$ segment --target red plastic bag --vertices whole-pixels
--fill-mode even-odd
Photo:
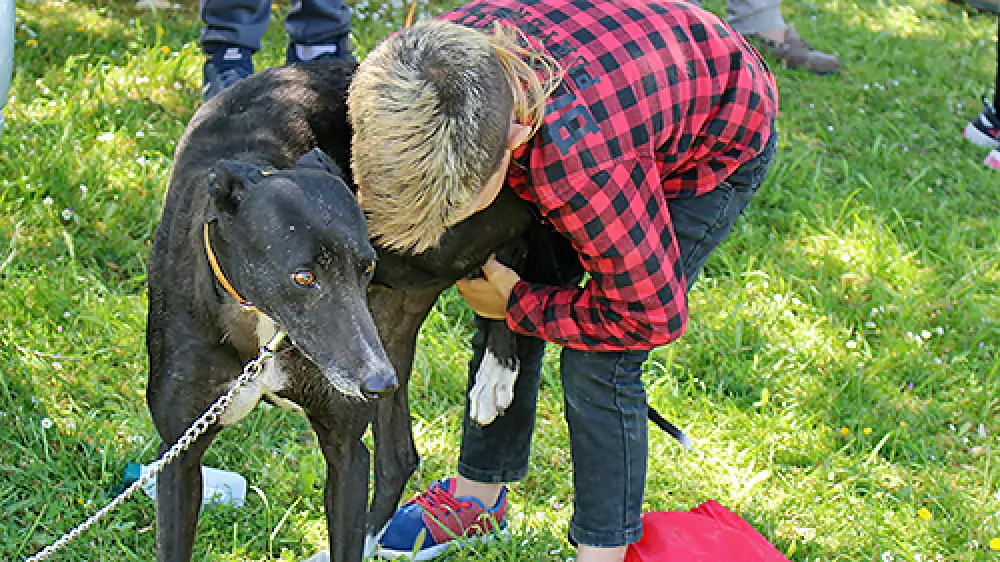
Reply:
[[[747,522],[714,500],[710,500],[687,512],[655,512],[643,514],[644,532],[641,541],[628,546],[624,562],[789,562],[787,558],[772,545]]]

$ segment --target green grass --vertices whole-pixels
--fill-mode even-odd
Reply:
[[[779,153],[770,177],[727,243],[713,256],[691,298],[693,316],[685,339],[655,352],[646,369],[650,401],[696,440],[698,448],[685,452],[662,433],[652,432],[647,508],[685,510],[713,497],[742,515],[794,561],[1000,560],[989,544],[1000,537],[1000,217],[1000,177],[980,164],[985,153],[958,138],[993,83],[997,22],[942,0],[900,3],[884,0],[789,0],[784,13],[814,45],[839,53],[846,72],[830,78],[776,69],[782,100]],[[108,502],[126,461],[152,461],[157,444],[144,400],[144,267],[177,139],[201,99],[197,11],[192,3],[157,12],[135,10],[130,2],[36,0],[19,3],[15,74],[0,152],[0,508],[0,560],[24,560]],[[198,560],[296,560],[325,544],[321,491],[322,462],[307,423],[300,416],[261,407],[215,442],[204,463],[242,472],[254,487],[245,508],[203,511],[196,549]],[[572,509],[571,471],[554,350],[549,350],[530,475],[512,488],[511,541],[451,555],[446,560],[565,560],[574,554],[564,534]],[[410,484],[411,493],[453,470],[458,442],[471,316],[451,291],[436,307],[423,331],[410,395],[422,465]],[[56,557],[60,560],[150,560],[154,549],[154,508],[148,497],[130,500]],[[355,6],[355,37],[362,55],[401,20],[405,6],[360,0]],[[285,44],[279,22],[272,25],[257,67],[280,64]],[[423,18],[450,5],[422,5]]]

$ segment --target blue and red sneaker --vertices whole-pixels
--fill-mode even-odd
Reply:
[[[386,558],[405,557],[420,561],[433,559],[441,555],[457,541],[464,539],[477,540],[489,540],[506,531],[507,492],[504,486],[494,507],[488,508],[479,499],[472,497],[455,498],[454,494],[456,482],[453,478],[436,481],[424,492],[416,496],[397,510],[378,540],[379,545],[376,554]]]

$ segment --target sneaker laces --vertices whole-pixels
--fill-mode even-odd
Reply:
[[[440,484],[436,484],[427,491],[420,494],[414,497],[411,502],[419,505],[432,514],[449,512],[456,513],[471,506],[471,503],[467,501],[461,501],[456,498],[446,490]]]

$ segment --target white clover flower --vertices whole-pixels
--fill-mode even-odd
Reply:
[[[46,417],[41,420],[41,425],[44,429],[48,429],[52,427],[53,426],[53,422],[50,418]]]

